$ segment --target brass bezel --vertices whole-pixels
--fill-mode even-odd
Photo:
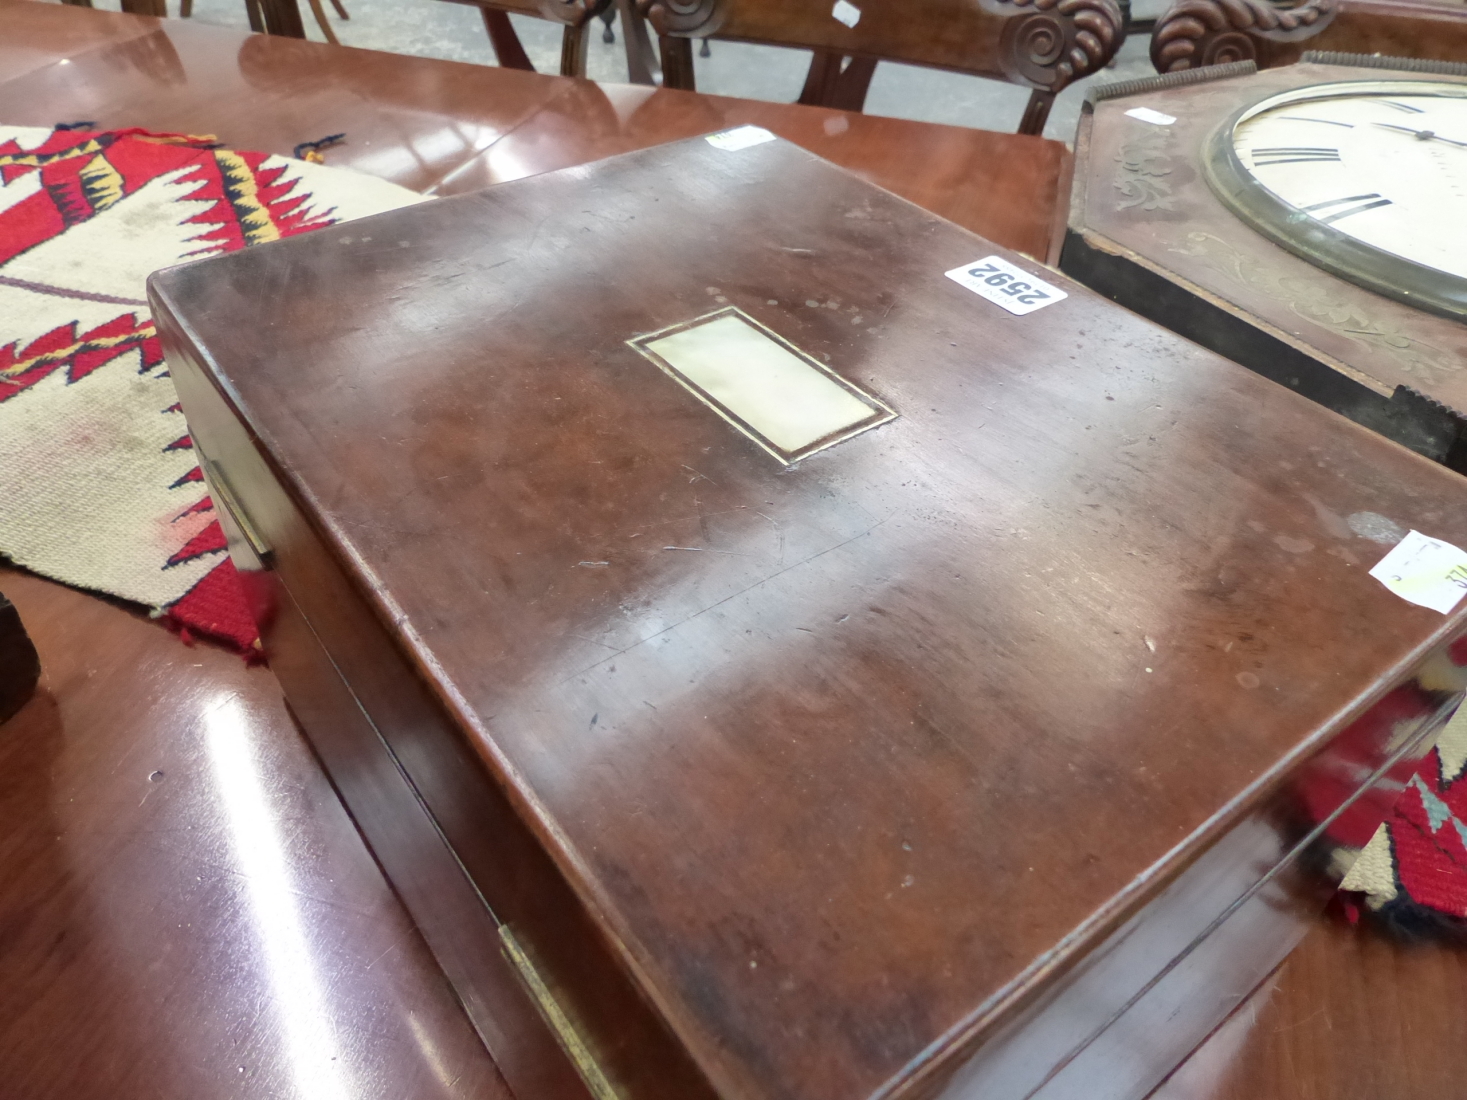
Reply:
[[[1360,241],[1310,216],[1287,202],[1263,185],[1242,163],[1233,143],[1237,126],[1262,112],[1292,103],[1370,94],[1442,95],[1467,99],[1467,85],[1437,80],[1392,80],[1325,82],[1265,96],[1237,110],[1204,139],[1202,162],[1203,175],[1215,196],[1242,221],[1277,244],[1309,262],[1355,284],[1411,306],[1456,320],[1467,320],[1467,279],[1436,269]]]

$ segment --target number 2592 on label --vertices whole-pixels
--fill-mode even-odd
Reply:
[[[992,256],[946,272],[946,276],[1017,316],[1027,314],[1067,297],[1066,292],[1035,277],[997,256]]]

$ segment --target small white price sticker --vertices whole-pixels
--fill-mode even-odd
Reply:
[[[1394,593],[1410,602],[1446,614],[1452,611],[1467,593],[1467,553],[1453,545],[1412,530],[1368,572]]]
[[[750,125],[745,125],[730,130],[706,136],[707,142],[715,147],[725,151],[736,151],[774,140],[776,135],[761,127]]]
[[[834,18],[850,28],[854,28],[859,21],[862,14],[859,8],[846,0],[836,0],[832,13]]]
[[[995,255],[946,272],[946,276],[1015,315],[1024,315],[1068,297],[1066,292],[1037,278],[1020,268]]]
[[[1152,124],[1162,126],[1170,126],[1177,121],[1176,117],[1145,107],[1137,107],[1123,112],[1128,116]]]

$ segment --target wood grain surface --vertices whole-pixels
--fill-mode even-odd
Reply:
[[[500,1080],[282,709],[273,675],[206,647],[190,649],[135,613],[11,570],[2,570],[0,586],[23,612],[49,671],[40,696],[0,732],[5,777],[0,799],[0,1071],[18,1100],[323,1095],[306,1051],[327,1022],[346,1095],[505,1096]],[[1466,1068],[1457,1037],[1467,1032],[1461,954],[1453,949],[1403,947],[1321,923],[1281,972],[1276,986],[1259,994],[1222,1030],[1157,1095],[1168,1100],[1376,1100],[1383,1096],[1452,1095]],[[265,796],[264,826],[276,829],[325,999],[321,1015],[291,1013],[250,883],[208,747],[215,726],[243,731]],[[48,124],[85,104],[110,124],[168,125],[190,117],[203,76],[173,98],[161,70],[135,71],[151,50],[96,58],[84,81],[49,80],[50,103],[21,95],[24,84],[0,85],[4,120]],[[421,135],[451,136],[464,127],[462,106],[445,97],[433,115],[432,89],[453,89],[459,66],[399,58],[384,63],[384,83],[405,92],[400,115],[379,106],[350,117],[383,126],[372,153],[400,180],[434,181],[454,159],[434,160]],[[0,82],[156,29],[154,20],[3,0],[0,6]],[[223,105],[196,129],[223,129],[222,120],[276,152],[332,130],[313,115],[292,115],[289,95],[272,95],[249,110]],[[187,26],[169,22],[162,37],[195,74],[218,61]],[[362,52],[319,48],[308,56],[336,77],[360,63]],[[331,118],[348,115],[340,99],[329,109],[324,82],[305,93]],[[88,91],[87,81],[106,78],[121,97],[117,107]],[[223,702],[238,723],[209,718]]]
[[[143,613],[0,566],[0,587],[19,610],[39,650],[44,672],[38,694],[0,730],[0,1071],[7,1100],[297,1096],[333,1100],[364,1096],[508,1100],[509,1092],[287,713],[273,674],[210,646],[187,647]]]
[[[1282,813],[1311,766],[1330,768],[1335,735],[1467,622],[1409,606],[1364,574],[1383,549],[1355,536],[1343,517],[1369,512],[1455,540],[1467,536],[1467,487],[1456,476],[1065,281],[1067,299],[1017,319],[942,276],[996,248],[776,141],[731,154],[696,140],[463,196],[154,276],[154,306],[196,440],[228,474],[307,619],[340,614],[304,564],[300,513],[499,783],[630,974],[716,1089],[726,1095],[833,1098],[930,1089],[1130,917],[1142,920],[1096,1000],[1051,1035],[1057,1060],[1134,1003],[1177,955],[1217,932],[1246,945],[1251,885],[1290,850]],[[888,402],[901,417],[787,471],[642,360],[625,339],[733,305]],[[1193,996],[1210,998],[1187,1048],[1250,988],[1221,984],[1199,948]],[[1034,1058],[974,1070],[1003,1080],[988,1096],[1028,1095],[1058,1062]],[[1266,921],[1306,910],[1307,890],[1285,890],[1251,942],[1286,950],[1291,932]],[[367,663],[341,669],[361,699],[381,689]],[[423,739],[423,723],[383,721],[384,736]],[[1159,1045],[1157,1078],[1186,1053]]]
[[[342,1079],[365,1094],[477,1100],[507,1096],[492,1066],[281,705],[273,674],[206,646],[189,647],[137,613],[13,570],[0,568],[0,588],[19,605],[40,642],[49,673],[29,712],[0,728],[5,780],[0,792],[0,921],[7,930],[0,953],[0,1062],[15,1100],[196,1100],[200,1096],[288,1094],[297,1077],[294,1034],[285,1010],[247,878],[236,872],[224,795],[205,748],[206,716],[222,702],[239,716],[266,800],[262,821],[284,838],[285,874],[304,891],[305,937],[327,996],[320,1019],[344,1044]],[[1384,1096],[1452,1096],[1466,1065],[1459,1039],[1467,1030],[1467,956],[1456,946],[1395,944],[1322,919],[1286,963],[1155,1095],[1155,1100],[1379,1100]]]
[[[0,7],[0,26],[5,32],[0,38],[0,81],[13,79],[26,73],[72,59],[95,48],[109,46],[154,33],[160,23],[156,19],[99,11],[64,10],[60,5],[32,3],[21,0],[5,0]]]
[[[1321,921],[1280,969],[1154,1095],[1153,1100],[1379,1100],[1384,1097],[1454,1097],[1462,1093],[1467,1064],[1462,1038],[1467,1032],[1467,956],[1460,944],[1396,942],[1334,921]]]

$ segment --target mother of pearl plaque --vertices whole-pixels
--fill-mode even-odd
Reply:
[[[698,318],[632,339],[628,343],[765,450],[787,465],[897,417],[896,412],[733,306]]]

